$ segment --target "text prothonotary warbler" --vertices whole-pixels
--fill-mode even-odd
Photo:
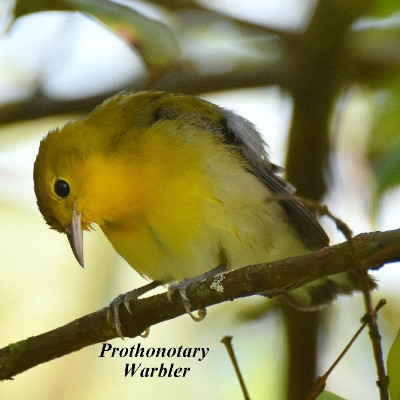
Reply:
[[[213,273],[298,255],[326,246],[329,238],[310,212],[293,195],[292,187],[276,174],[281,169],[269,161],[263,139],[251,123],[233,112],[192,96],[159,92],[122,92],[102,103],[88,115],[53,130],[42,140],[34,168],[34,184],[39,208],[50,227],[67,234],[77,261],[83,266],[83,247],[82,232],[94,224],[98,225],[120,255],[139,273],[155,281],[144,288],[139,294],[159,284],[202,276],[209,271]],[[303,307],[311,308],[330,301],[341,293],[351,293],[358,285],[355,273],[346,273],[323,279],[287,294],[291,302]],[[117,333],[122,336],[118,313],[120,301],[112,303]],[[184,291],[190,280],[174,286],[179,289],[188,312],[191,308]]]

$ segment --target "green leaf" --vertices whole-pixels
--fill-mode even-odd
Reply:
[[[382,17],[387,16],[395,12],[400,10],[400,6],[398,0],[381,0],[375,2],[373,7],[371,11],[371,15],[379,17]]]
[[[74,6],[79,10],[90,13],[97,19],[105,24],[125,40],[137,49],[150,70],[163,70],[177,64],[180,56],[180,50],[176,39],[166,25],[158,21],[145,17],[131,8],[127,6],[108,1],[90,0],[65,0],[65,2]]]
[[[28,0],[17,0],[14,16],[19,17],[27,14],[41,11],[68,10],[80,11],[89,14],[116,33],[131,45],[139,52],[147,66],[152,73],[157,73],[162,72],[177,65],[180,58],[180,49],[177,41],[175,37],[166,25],[158,21],[147,18],[130,7],[107,0],[38,0],[34,1]]]
[[[389,379],[389,391],[391,399],[400,399],[400,331],[399,331],[393,343],[389,352],[387,363],[387,367]]]
[[[317,398],[317,400],[345,400],[344,398],[337,395],[333,393],[326,391],[322,392]]]
[[[376,119],[372,133],[369,138],[368,156],[376,175],[377,180],[376,199],[378,200],[386,190],[400,184],[400,78],[398,75],[395,80],[390,80],[389,84],[385,90],[378,93],[374,101],[378,105]]]
[[[61,0],[34,0],[36,1],[28,0],[17,0],[15,6],[14,10],[14,14],[15,18],[18,18],[25,15],[37,12],[48,11],[58,11],[73,10],[73,8],[67,4],[66,4]]]
[[[378,179],[377,194],[378,198],[388,189],[392,188],[400,183],[400,145],[398,142],[393,148],[389,150],[384,153],[376,164],[375,169],[378,175]]]

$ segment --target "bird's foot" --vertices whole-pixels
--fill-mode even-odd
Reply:
[[[124,294],[117,296],[109,305],[107,313],[107,321],[110,327],[114,327],[119,337],[125,339],[121,329],[122,325],[120,320],[119,309],[120,305],[123,304],[128,312],[132,315],[132,311],[130,307],[130,302],[137,300],[140,296],[149,291],[160,285],[160,282],[154,281],[149,284],[133,290]],[[147,329],[139,336],[143,337],[147,337],[149,334],[149,328],[145,328]]]
[[[205,308],[198,310],[198,316],[194,315],[191,310],[191,304],[186,294],[186,290],[191,284],[200,281],[196,278],[200,277],[193,278],[187,278],[180,282],[169,286],[167,294],[168,299],[172,304],[172,296],[175,291],[179,292],[183,305],[186,311],[189,315],[194,321],[199,322],[203,320],[206,316],[207,312]]]
[[[191,284],[196,283],[209,278],[225,271],[227,266],[221,264],[215,268],[203,274],[191,278],[187,278],[180,282],[169,286],[167,294],[169,300],[172,304],[172,296],[175,291],[179,292],[183,305],[186,311],[194,321],[199,322],[205,318],[207,314],[206,308],[198,310],[198,316],[196,317],[191,311],[191,304],[186,294],[186,290]]]

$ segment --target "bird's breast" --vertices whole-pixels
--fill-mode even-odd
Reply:
[[[165,135],[165,127],[157,127],[152,131],[146,132],[132,148],[127,147],[126,152],[105,159],[97,155],[87,162],[86,194],[83,198],[82,207],[102,229],[117,251],[140,274],[162,281],[177,280],[198,275],[210,270],[224,262],[230,269],[290,256],[304,252],[305,248],[280,205],[275,201],[268,201],[272,194],[249,170],[236,151],[220,143],[212,133],[202,131],[176,132],[170,131]]]

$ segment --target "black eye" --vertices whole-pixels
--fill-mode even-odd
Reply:
[[[69,194],[70,193],[70,189],[69,185],[66,181],[62,180],[56,180],[55,184],[54,185],[54,190],[57,195],[58,196],[62,198],[66,198]]]

